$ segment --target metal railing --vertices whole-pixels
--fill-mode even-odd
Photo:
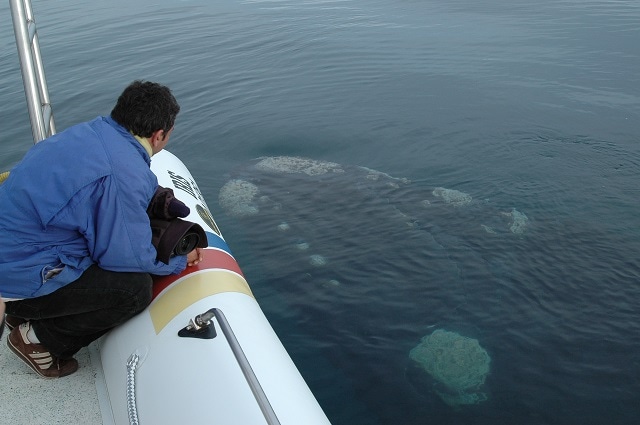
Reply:
[[[191,320],[189,325],[183,330],[188,332],[180,336],[188,336],[189,332],[197,332],[197,330],[213,326],[212,318],[216,318],[221,329],[252,392],[266,420],[268,425],[280,425],[280,422],[252,367],[234,333],[229,322],[220,308],[213,308],[197,316]]]
[[[36,143],[52,135],[56,132],[42,60],[35,21],[33,15],[31,4],[31,0],[10,0],[15,35],[20,61],[23,82],[31,123],[34,141]]]

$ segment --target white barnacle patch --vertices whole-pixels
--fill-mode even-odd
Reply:
[[[456,207],[465,206],[471,203],[472,199],[471,195],[457,190],[438,187],[433,190],[433,195],[442,199],[446,203],[452,205]]]
[[[295,245],[297,249],[302,251],[307,250],[309,249],[310,245],[306,241],[300,240],[298,241],[296,241]]]
[[[277,227],[279,231],[286,231],[290,229],[290,225],[288,223],[284,222],[281,222]]]
[[[239,179],[235,179],[227,182],[221,189],[219,195],[219,201],[222,207],[234,216],[243,216],[254,215],[259,212],[259,208],[255,205],[254,200],[259,191],[257,186],[249,182]]]
[[[320,161],[296,157],[278,156],[280,157],[267,157],[260,160],[255,166],[257,170],[285,173],[303,173],[311,176],[316,175],[325,174],[330,172],[339,173],[344,171],[340,165],[332,162]]]
[[[326,265],[327,261],[326,258],[321,255],[314,254],[309,257],[309,261],[311,265],[316,266],[322,266]]]
[[[497,233],[492,227],[482,224],[481,223],[481,228],[487,233],[491,234],[495,234]]]
[[[529,219],[525,214],[518,211],[514,208],[509,212],[502,212],[503,215],[511,218],[511,222],[509,228],[512,233],[517,234],[523,234],[528,226]]]

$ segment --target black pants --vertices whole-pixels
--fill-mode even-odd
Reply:
[[[30,321],[39,340],[52,354],[62,359],[71,357],[80,349],[88,345],[114,327],[126,321],[142,311],[150,304],[152,296],[152,279],[148,273],[128,273],[107,271],[93,265],[77,280],[45,296],[6,303],[6,313]]]

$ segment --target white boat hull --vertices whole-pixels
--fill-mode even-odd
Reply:
[[[210,246],[204,250],[204,261],[197,266],[188,268],[181,275],[160,278],[155,282],[157,295],[145,311],[103,337],[100,344],[100,357],[106,390],[107,406],[116,425],[135,423],[136,417],[140,424],[217,424],[242,425],[275,423],[297,425],[329,424],[328,420],[264,315],[218,229],[191,175],[182,162],[170,153],[164,151],[153,157],[152,166],[161,186],[172,188],[176,197],[190,207],[192,213],[186,219],[201,224],[207,233]],[[219,317],[212,320],[217,336],[211,339],[180,337],[177,333],[189,324],[190,320],[214,308],[222,313],[249,366],[243,370],[228,338],[222,331]],[[127,377],[127,363],[134,355],[139,359],[135,371]]]

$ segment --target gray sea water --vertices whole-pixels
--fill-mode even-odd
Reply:
[[[333,424],[636,424],[640,415],[640,146],[640,2],[629,0],[369,0],[127,1],[35,0],[33,4],[58,130],[109,112],[119,93],[133,79],[155,80],[170,85],[183,108],[168,148],[189,167],[266,314]],[[490,358],[490,369],[479,389],[487,399],[476,404],[452,406],[440,395],[448,390],[409,356],[411,350],[438,329],[476,340]],[[8,5],[0,4],[0,165],[3,171],[17,162],[32,143]],[[300,157],[339,164],[342,172],[329,174],[267,173],[254,167],[256,157]],[[254,216],[238,216],[222,205],[221,189],[233,179],[254,183],[264,196],[255,200]],[[461,192],[471,202],[456,206],[441,195]],[[458,357],[462,369],[467,357]]]

